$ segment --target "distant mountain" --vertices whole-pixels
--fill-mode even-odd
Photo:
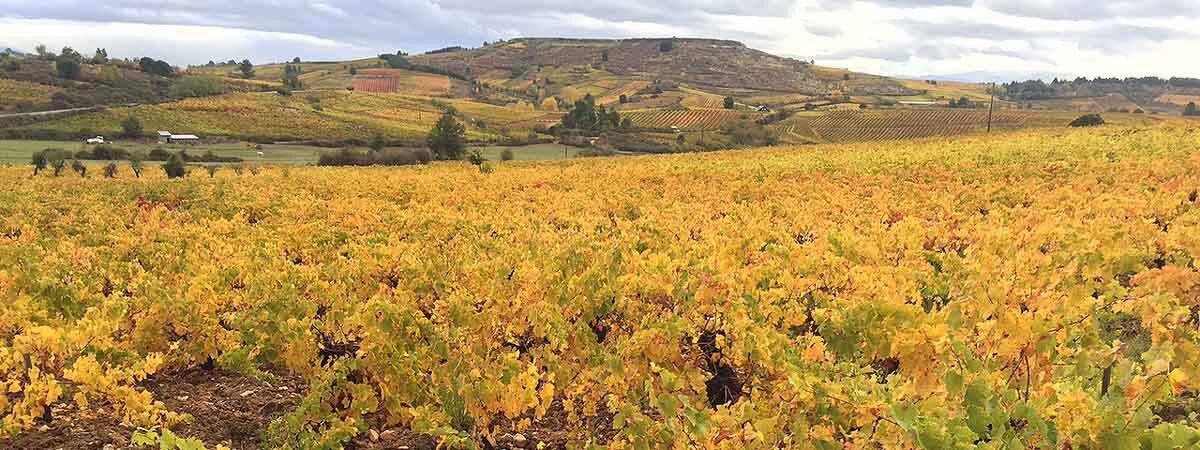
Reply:
[[[0,55],[4,55],[6,54],[20,56],[24,56],[28,54],[28,53],[15,49],[7,47],[0,46]]]
[[[1074,75],[1061,73],[1039,72],[993,71],[973,71],[960,73],[916,76],[911,78],[926,80],[967,82],[976,83],[985,83],[990,82],[1003,83],[1013,81],[1038,80],[1043,80],[1048,82],[1055,78],[1064,79],[1074,79]]]

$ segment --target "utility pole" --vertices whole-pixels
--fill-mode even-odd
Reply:
[[[992,82],[990,90],[991,98],[989,105],[989,110],[987,128],[987,132],[990,133],[992,126],[995,98],[995,82]]]

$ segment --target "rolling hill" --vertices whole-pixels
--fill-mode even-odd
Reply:
[[[747,95],[757,93],[790,93],[822,95],[841,89],[843,78],[823,75],[811,63],[777,56],[750,48],[737,41],[680,38],[603,40],[590,39],[523,38],[495,43],[476,49],[435,52],[409,58],[413,63],[442,69],[463,78],[490,80],[511,89],[527,89],[531,86],[570,85],[604,77],[690,85],[695,88],[723,95]],[[866,95],[902,95],[910,91],[902,85],[885,79],[877,83],[857,87],[858,93]]]

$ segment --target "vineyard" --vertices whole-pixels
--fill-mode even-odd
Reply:
[[[681,109],[666,109],[662,110],[643,110],[621,113],[622,117],[629,117],[637,128],[666,129],[676,127],[683,131],[717,130],[725,123],[740,120],[744,118],[752,120],[758,118],[760,114],[720,109],[699,109],[695,110]]]
[[[52,94],[59,92],[57,88],[49,86],[26,82],[7,79],[0,79],[0,113],[14,111],[22,107],[43,107],[50,103]]]
[[[394,93],[398,92],[412,95],[429,96],[448,96],[451,88],[451,80],[446,76],[414,72],[396,69],[361,69],[352,79],[351,83],[353,90],[361,92],[384,93]]]
[[[291,168],[167,181],[160,172],[134,177],[31,176],[27,168],[0,169],[0,298],[0,448],[60,448],[59,430],[81,430],[93,447],[157,440],[167,429],[216,447],[226,426],[203,409],[212,384],[240,376],[259,381],[228,389],[227,408],[272,413],[269,423],[248,432],[264,448],[431,448],[788,449],[1189,449],[1200,445],[1200,238],[1200,141],[1192,128],[1103,128],[923,141],[502,165],[490,175],[462,162],[407,169]],[[116,424],[97,433],[96,422]]]
[[[858,111],[842,111],[832,112],[813,121],[811,126],[821,139],[831,142],[853,142],[875,140],[890,140],[967,134],[982,130],[987,126],[989,112],[985,110],[919,109],[917,110],[901,110],[862,112]],[[1012,111],[995,111],[992,119],[993,129],[1021,127],[1030,118],[1029,114]]]
[[[354,139],[365,140],[376,134],[392,138],[417,140],[423,138],[437,118],[446,111],[446,105],[439,105],[429,98],[395,94],[377,94],[340,91],[325,91],[287,96],[270,93],[241,93],[211,97],[187,99],[163,104],[116,108],[25,126],[29,129],[76,133],[83,132],[113,135],[120,133],[120,122],[131,116],[138,118],[147,130],[175,130],[207,136],[228,136],[259,139],[300,140],[335,140]],[[459,119],[468,122],[468,137],[475,140],[484,140],[495,137],[493,133],[469,125],[476,119],[490,120],[502,116],[514,121],[526,120],[541,115],[535,112],[521,112],[514,109],[465,101],[453,101],[454,108],[463,113]]]

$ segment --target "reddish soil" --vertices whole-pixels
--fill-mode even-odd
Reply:
[[[145,381],[139,387],[149,390],[171,410],[192,415],[196,420],[172,428],[180,436],[200,439],[209,445],[222,444],[234,449],[257,449],[263,434],[273,419],[288,412],[297,405],[307,387],[300,378],[288,376],[277,376],[271,383],[242,375],[197,369],[179,373],[161,375]],[[35,449],[92,450],[129,448],[130,438],[136,429],[122,425],[120,419],[97,402],[83,412],[72,402],[69,391],[52,409],[53,420],[0,443],[0,449]]]

